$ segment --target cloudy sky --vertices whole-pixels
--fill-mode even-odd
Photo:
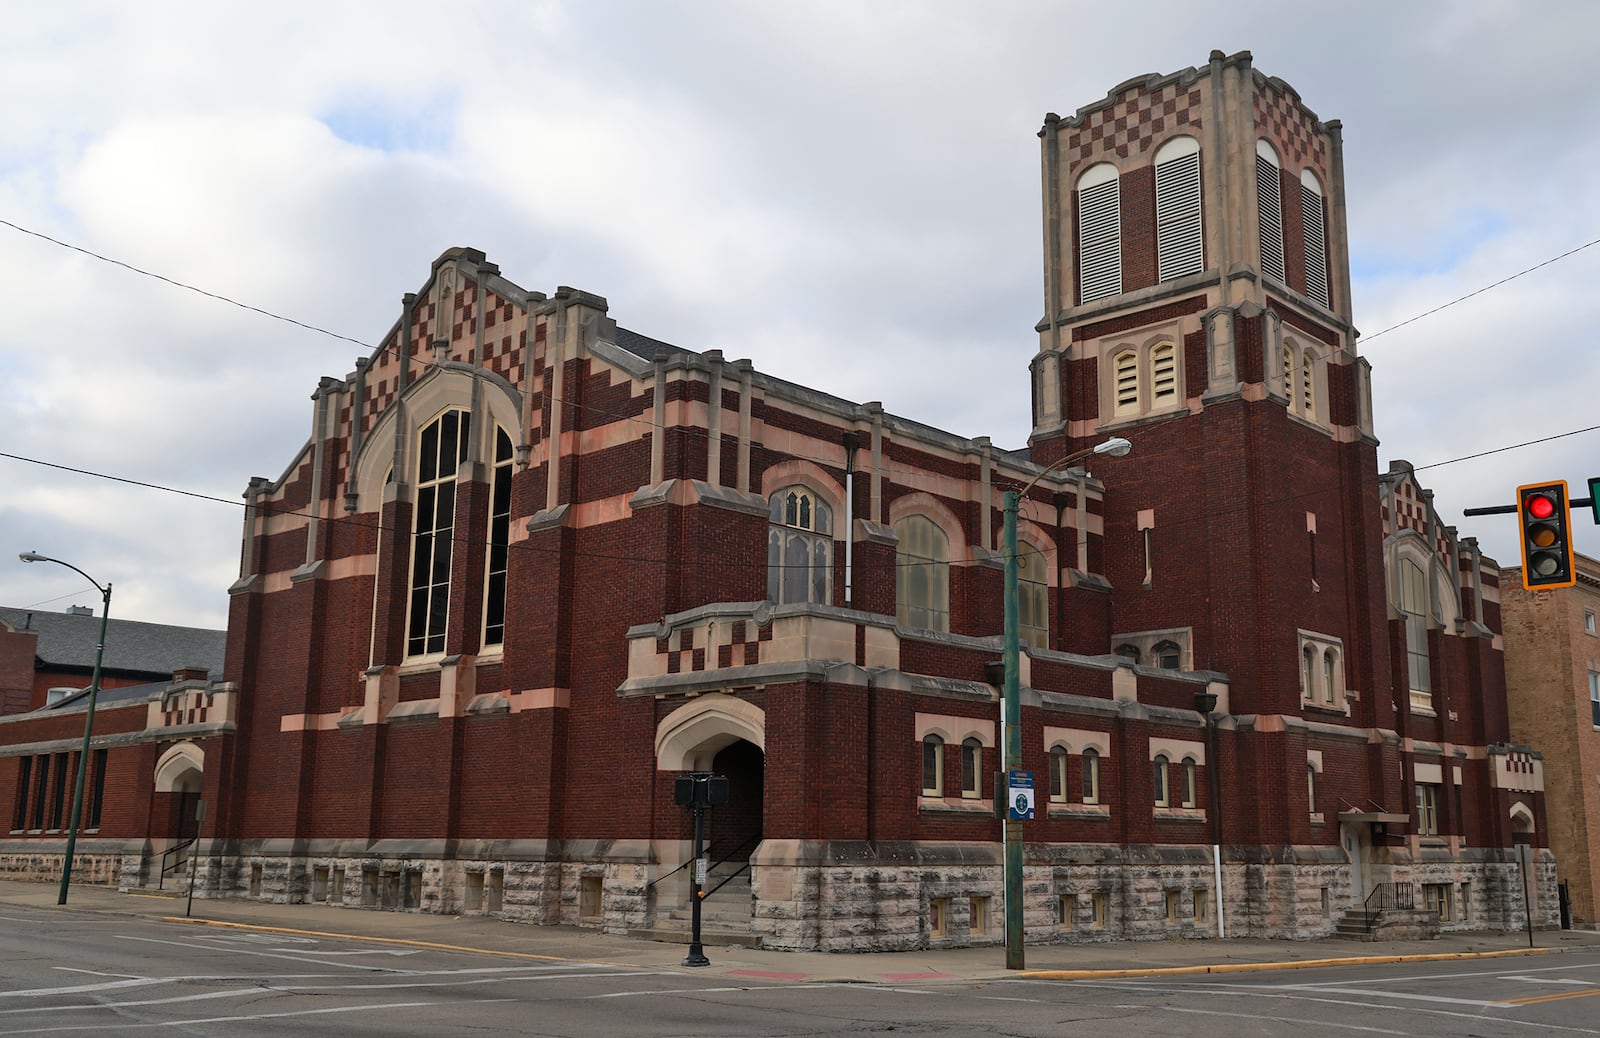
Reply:
[[[474,245],[525,288],[579,287],[606,296],[619,323],[663,340],[751,359],[758,369],[1008,448],[1026,445],[1032,328],[1042,312],[1037,130],[1047,110],[1069,114],[1132,76],[1204,64],[1211,49],[1252,51],[1257,69],[1290,81],[1320,118],[1344,120],[1356,317],[1374,370],[1380,457],[1427,465],[1599,424],[1600,352],[1587,346],[1600,320],[1600,244],[1391,332],[1374,333],[1600,238],[1600,131],[1591,50],[1600,33],[1600,8],[1586,0],[1296,4],[921,2],[498,2],[276,5],[80,2],[0,5],[0,453],[0,569],[0,604],[57,609],[98,599],[68,570],[7,560],[28,549],[65,558],[115,587],[116,616],[222,627],[238,554],[240,495],[252,474],[277,478],[308,434],[318,376],[348,374],[362,347],[192,293],[22,232],[9,224],[364,342],[377,342],[446,246]],[[1425,470],[1444,513],[1506,562],[1516,555],[1510,518],[1459,520],[1462,507],[1508,502],[1518,482],[1600,475],[1600,431]],[[1600,557],[1600,529],[1581,521],[1578,547]],[[189,491],[185,497],[104,477]]]

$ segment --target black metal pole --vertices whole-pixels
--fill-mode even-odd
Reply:
[[[1529,948],[1534,948],[1534,939],[1531,898],[1530,897],[1527,864],[1531,859],[1531,843],[1515,846],[1518,856],[1519,870],[1521,874],[1524,897],[1524,902]]]
[[[694,862],[691,878],[691,940],[688,953],[682,964],[686,966],[707,966],[711,963],[704,953],[701,938],[701,920],[702,880],[700,874],[701,859],[703,851],[703,827],[705,804],[695,803],[692,807],[694,818],[693,854]]]
[[[187,901],[185,914],[186,918],[192,916],[192,905],[194,892],[200,832],[200,825],[203,821],[205,816],[205,801],[199,801],[196,805],[196,835],[190,846],[190,865]]]

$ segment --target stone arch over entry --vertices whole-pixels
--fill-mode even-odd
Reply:
[[[764,752],[764,710],[735,697],[716,693],[698,697],[669,714],[658,723],[655,741],[657,768],[664,771],[710,771],[718,753],[738,741],[745,741]]]
[[[185,859],[186,853],[181,849],[198,837],[200,826],[197,811],[201,798],[204,769],[204,751],[192,742],[182,742],[169,747],[158,760],[154,775],[154,793],[151,818],[151,835],[159,840],[164,838],[168,848],[178,848],[171,860],[163,859],[163,867],[177,868]]]
[[[1532,812],[1525,804],[1517,803],[1511,807],[1509,814],[1512,832],[1515,836],[1530,837],[1536,830],[1535,820]]]
[[[199,793],[201,778],[204,772],[204,751],[190,741],[171,746],[158,760],[154,775],[154,788],[156,793]]]

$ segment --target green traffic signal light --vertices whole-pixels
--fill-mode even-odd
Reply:
[[[1573,586],[1577,581],[1568,522],[1568,494],[1565,480],[1525,485],[1517,488],[1517,507],[1523,564],[1522,575],[1524,587],[1529,590],[1545,590]]]

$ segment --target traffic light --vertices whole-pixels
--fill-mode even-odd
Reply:
[[[1544,590],[1573,586],[1577,581],[1569,529],[1569,500],[1566,481],[1554,481],[1517,487],[1517,508],[1521,537],[1523,587],[1529,590]]]

